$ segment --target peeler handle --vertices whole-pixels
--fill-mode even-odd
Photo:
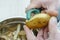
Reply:
[[[31,17],[32,12],[33,13],[37,14],[40,13],[40,10],[33,8],[31,9],[26,12],[26,18],[28,21]]]

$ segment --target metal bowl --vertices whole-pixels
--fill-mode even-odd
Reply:
[[[25,18],[10,18],[3,21],[0,23],[0,35],[4,35],[7,36],[7,37],[10,36],[10,38],[13,33],[11,33],[17,30],[17,25],[20,24],[20,31],[18,35],[18,37],[21,36],[21,31],[25,29],[23,29],[23,25],[25,24],[25,21],[26,19]],[[26,38],[26,35],[25,34],[23,34],[25,38]],[[1,38],[2,36],[0,36]],[[11,35],[10,35],[11,34]],[[22,40],[22,39],[21,40]],[[25,40],[26,40],[26,39]]]

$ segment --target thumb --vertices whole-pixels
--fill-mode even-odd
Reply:
[[[51,37],[55,36],[57,29],[57,18],[55,17],[51,17],[50,21],[49,22],[49,27],[48,25],[49,29],[49,37]]]
[[[25,26],[23,27],[26,33],[27,40],[37,40],[37,39],[34,35],[32,31],[33,30],[30,30],[27,26],[23,25]]]

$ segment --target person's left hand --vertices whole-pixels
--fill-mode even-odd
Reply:
[[[26,26],[24,26],[24,29],[26,33],[27,39],[28,40],[60,40],[60,31],[58,27],[57,26],[57,21],[56,17],[51,17],[50,21],[49,22],[48,28],[42,29],[41,28],[38,32],[37,37],[34,35],[32,30],[31,30]],[[49,30],[49,31],[48,32],[48,30]]]

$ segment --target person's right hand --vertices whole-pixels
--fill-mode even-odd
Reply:
[[[33,31],[26,26],[24,26],[24,29],[26,33],[27,40],[60,40],[60,31],[58,27],[57,26],[57,21],[56,17],[52,17],[49,22],[48,28],[49,30],[48,32],[47,28],[43,29],[41,29],[38,31],[37,38],[33,33]]]
[[[35,37],[32,31],[33,30],[31,30],[26,26],[24,26],[24,29],[26,33],[27,37],[28,40],[60,40],[59,36],[60,38],[60,32],[58,32],[56,26],[57,28],[57,21],[56,17],[52,17],[50,20],[48,28],[42,29],[39,31],[37,37]],[[56,0],[44,0],[46,1],[42,0],[31,0],[30,4],[26,9],[26,11],[32,8],[40,8],[41,7],[46,8],[48,9],[42,12],[48,13],[50,16],[57,16],[58,15],[58,11],[56,9],[57,4],[56,6],[57,2]],[[49,35],[47,31],[50,30],[49,31]],[[49,30],[47,30],[47,29],[48,29]]]

